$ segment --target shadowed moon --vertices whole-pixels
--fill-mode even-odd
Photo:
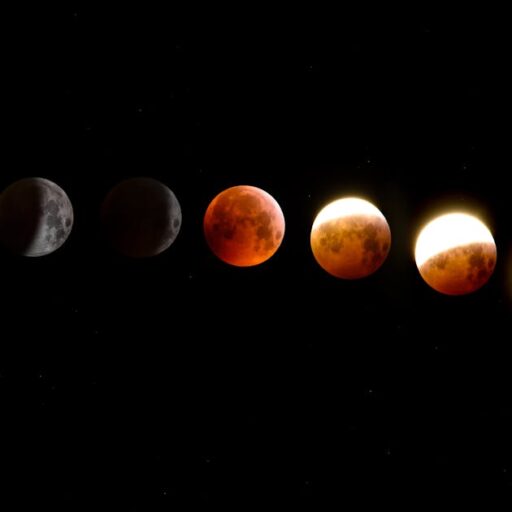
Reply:
[[[166,185],[152,178],[133,178],[121,182],[112,189],[106,197],[101,208],[101,222],[106,237],[115,249],[126,256],[137,258],[156,256],[170,247],[178,235],[181,225],[182,217],[180,205],[175,195]]]
[[[6,188],[0,196],[0,240],[8,249],[17,254],[30,257],[36,257],[48,255],[62,246],[71,232],[74,218],[72,205],[66,193],[56,184],[46,179],[40,178],[27,178],[17,181]]]
[[[497,253],[495,242],[488,228],[477,218],[466,214],[454,213],[441,216],[431,222],[423,229],[418,238],[415,251],[416,264],[422,277],[428,285],[437,291],[449,295],[464,295],[475,291],[485,285],[493,273],[496,265]]]
[[[375,272],[384,262],[389,252],[391,243],[391,234],[388,223],[382,213],[373,205],[367,201],[357,198],[344,198],[329,204],[318,214],[313,225],[311,233],[311,247],[315,258],[321,267],[335,277],[346,279],[357,279],[365,277]]]
[[[269,259],[278,249],[284,237],[285,221],[280,206],[272,196],[263,190],[252,186],[237,186],[225,190],[215,197],[208,207],[204,219],[204,231],[206,240],[213,253],[223,261],[231,265],[243,267],[258,265]]]

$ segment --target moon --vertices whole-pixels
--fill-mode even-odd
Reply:
[[[391,244],[391,232],[386,219],[379,209],[369,202],[363,199],[352,197],[348,197],[334,201],[321,210],[313,223],[310,240],[313,254],[319,265],[327,272],[335,277],[350,280],[362,278],[370,275],[380,268],[387,257]]]
[[[285,222],[283,212],[275,199],[265,191],[256,187],[244,185],[232,187],[223,191],[214,198],[206,210],[203,224],[206,241],[213,253],[220,259],[229,264],[240,267],[246,267],[258,265],[264,262],[274,255],[283,240],[285,229]]]
[[[180,230],[182,219],[181,207],[175,195],[170,188],[159,181],[151,178],[142,177],[127,179],[117,184],[107,195],[103,202],[101,209],[101,221],[104,233],[113,248],[125,256],[136,258],[142,258],[155,256],[168,249],[175,240]]]
[[[43,178],[35,177],[18,180],[6,188],[0,196],[0,240],[4,246],[14,253],[29,257],[40,257],[52,253],[62,246],[68,237],[72,229],[74,217],[72,204],[63,189],[53,182]]]
[[[428,285],[439,292],[449,295],[462,295],[474,292],[486,284],[494,271],[497,259],[497,251],[495,242],[489,229],[476,217],[463,213],[451,213],[440,216],[426,225],[421,232],[416,242],[415,253],[416,264],[422,277]]]

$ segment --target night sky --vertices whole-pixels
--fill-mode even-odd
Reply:
[[[352,501],[385,505],[402,499],[413,505],[441,497],[510,496],[512,492],[512,394],[510,321],[512,309],[512,233],[509,196],[510,130],[509,36],[498,21],[477,13],[456,18],[403,15],[254,11],[128,9],[112,10],[72,7],[62,10],[6,14],[7,40],[2,49],[4,87],[1,189],[22,177],[41,176],[60,184],[74,204],[75,226],[63,248],[44,258],[22,258],[0,249],[3,272],[0,353],[1,462],[9,477],[0,484],[0,498],[6,502],[14,491],[16,511],[27,499],[65,509],[144,511],[169,510],[173,503],[236,504],[243,511],[251,504],[347,505]],[[426,286],[416,268],[412,250],[419,229],[437,213],[461,208],[478,214],[491,229],[498,247],[498,267],[488,284],[473,295],[446,297]],[[171,188],[182,205],[183,224],[174,245],[157,257],[137,261],[117,255],[103,240],[99,224],[99,208],[107,192],[122,179],[138,176],[156,177]],[[313,259],[308,239],[316,213],[331,200],[348,195],[363,196],[377,205],[388,219],[394,240],[383,268],[364,280],[346,281],[329,276]],[[203,235],[202,219],[210,200],[225,188],[242,183],[264,188],[280,203],[286,219],[286,236],[276,255],[258,267],[242,269],[225,265],[210,252]]]

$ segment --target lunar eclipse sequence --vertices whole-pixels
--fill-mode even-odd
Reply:
[[[416,241],[415,260],[422,279],[435,291],[448,295],[465,295],[476,291],[486,284],[494,272],[497,261],[497,248],[491,232],[481,220],[467,213],[451,212],[435,218],[422,229]],[[242,185],[226,189],[213,198],[206,210],[203,222],[204,235],[208,246],[214,255],[226,264],[238,267],[250,267],[262,264],[277,252],[285,236],[285,217],[278,203],[268,192],[254,186]],[[357,280],[375,273],[386,261],[392,242],[391,230],[383,213],[367,200],[354,197],[344,197],[330,203],[319,212],[312,225],[310,240],[312,253],[318,265],[330,275],[340,279]],[[128,179],[117,184],[106,196],[101,207],[100,215],[103,234],[112,248],[122,255],[134,258],[145,258],[158,255],[170,247],[177,238],[182,222],[181,206],[175,194],[164,184],[152,178],[143,177]],[[29,257],[39,257],[53,253],[64,244],[72,230],[74,218],[72,203],[63,189],[45,178],[26,178],[9,185],[0,196],[0,242],[13,253]]]

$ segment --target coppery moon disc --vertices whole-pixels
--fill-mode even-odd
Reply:
[[[283,213],[277,201],[269,194],[263,190],[256,187],[243,185],[232,187],[223,191],[214,198],[208,207],[204,219],[204,232],[207,243],[214,254],[223,261],[234,266],[245,267],[261,264],[275,254],[283,239],[285,230],[285,222]]]
[[[384,216],[374,205],[362,199],[350,197],[341,199],[329,204],[318,214],[313,225],[311,233],[311,246],[314,257],[321,267],[335,277],[346,279],[359,279],[370,275],[380,268],[389,253],[391,242],[391,234],[389,226]]]
[[[422,277],[426,283],[438,292],[449,295],[462,295],[474,292],[486,284],[495,270],[497,258],[497,249],[492,235],[487,227],[477,218],[463,213],[453,213],[438,217],[428,224],[421,232],[416,243],[415,255],[417,266]]]

